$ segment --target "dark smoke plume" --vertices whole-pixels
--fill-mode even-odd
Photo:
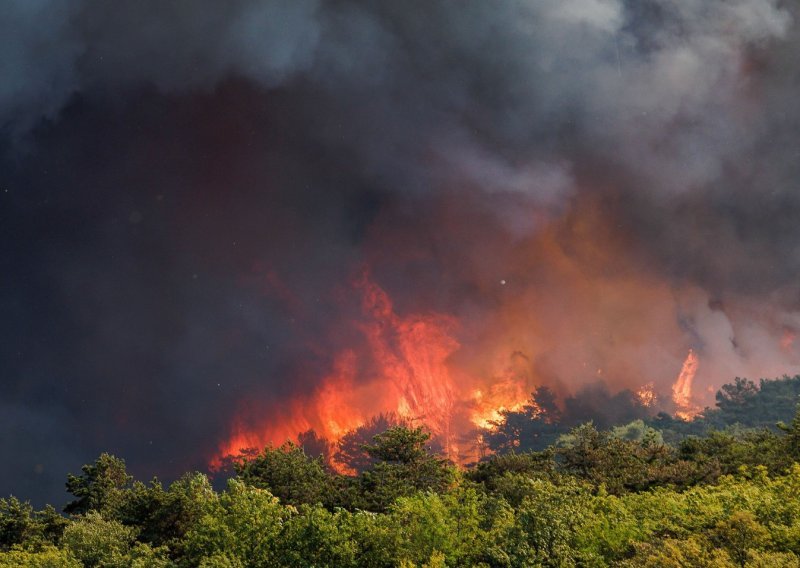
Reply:
[[[402,313],[447,313],[461,321],[453,366],[488,381],[513,352],[525,353],[527,367],[516,372],[529,390],[544,383],[563,395],[601,379],[622,389],[650,383],[667,396],[689,347],[699,354],[698,404],[714,400],[707,391],[737,375],[771,376],[800,370],[794,337],[800,326],[800,105],[799,37],[795,4],[773,0],[600,0],[385,2],[290,0],[187,1],[9,0],[0,7],[0,340],[0,492],[62,503],[63,476],[106,450],[125,456],[137,475],[170,475],[205,464],[240,413],[253,420],[282,415],[285,400],[313,392],[343,349],[361,350],[360,307],[349,283],[365,264]],[[357,376],[370,375],[369,357],[361,357]]]

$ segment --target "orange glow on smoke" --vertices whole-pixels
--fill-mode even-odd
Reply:
[[[699,367],[699,357],[690,349],[681,369],[680,373],[672,388],[673,394],[673,401],[677,407],[676,415],[685,420],[689,420],[698,414],[700,409],[692,403],[692,388],[695,377]]]
[[[381,376],[396,388],[398,396],[392,410],[403,418],[422,421],[436,434],[443,437],[447,447],[452,442],[451,423],[455,389],[447,363],[448,357],[459,348],[459,344],[451,335],[451,331],[456,325],[455,319],[438,314],[421,315],[417,314],[402,318],[395,313],[390,299],[384,290],[368,279],[365,274],[357,285],[363,295],[363,310],[372,316],[362,327],[376,361],[381,367]]]
[[[469,407],[469,417],[471,424],[478,428],[487,429],[502,419],[504,412],[509,411],[513,412],[521,410],[527,405],[531,405],[538,411],[535,401],[531,400],[531,395],[526,374],[527,359],[521,353],[516,353],[512,356],[510,365],[504,369],[500,376],[495,378],[490,384],[473,390],[470,394]]]
[[[346,350],[337,356],[332,373],[319,382],[319,386],[311,396],[284,404],[262,424],[247,428],[235,423],[231,437],[221,446],[211,465],[220,465],[224,456],[235,455],[245,449],[262,447],[295,438],[298,433],[313,429],[322,437],[334,442],[347,432],[359,427],[379,412],[393,413],[411,423],[422,422],[444,443],[446,452],[456,460],[452,420],[456,391],[447,360],[460,346],[451,334],[457,323],[454,318],[435,313],[398,316],[387,293],[364,274],[354,285],[361,294],[363,318],[358,325],[369,349],[369,358],[375,362],[377,368],[367,380],[356,376],[358,359],[354,351]]]
[[[794,329],[786,328],[783,332],[780,342],[780,346],[783,351],[787,352],[791,351],[794,345],[795,341],[797,337],[797,333]]]
[[[219,446],[216,460],[244,449],[278,445],[310,429],[333,444],[380,413],[393,414],[412,425],[426,425],[452,459],[463,463],[479,455],[479,429],[490,428],[508,411],[530,410],[533,415],[540,411],[530,397],[535,387],[546,386],[559,401],[601,382],[614,392],[629,389],[642,405],[653,410],[670,410],[687,420],[713,399],[717,386],[735,376],[778,375],[799,365],[794,332],[778,314],[743,301],[713,302],[705,290],[689,284],[678,284],[641,264],[633,237],[625,228],[608,224],[602,214],[607,205],[583,198],[561,216],[550,220],[517,206],[509,209],[538,226],[525,234],[505,229],[481,203],[470,203],[469,196],[458,192],[410,218],[378,214],[365,238],[365,262],[390,281],[401,282],[411,274],[422,274],[411,290],[393,289],[397,302],[365,271],[352,282],[349,292],[361,300],[358,308],[347,304],[344,320],[332,322],[330,334],[343,330],[344,344],[325,335],[321,345],[339,345],[331,352],[311,346],[327,366],[318,375],[280,378],[302,385],[288,394],[242,400],[226,441]],[[245,285],[260,286],[293,314],[311,310],[277,275],[264,266],[265,278]],[[690,350],[676,376],[676,359],[698,335],[704,341],[703,372],[698,376],[699,358]],[[457,248],[441,235],[460,235]]]

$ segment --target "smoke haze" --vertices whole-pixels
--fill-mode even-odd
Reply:
[[[296,430],[317,420],[302,413],[340,386],[354,393],[348,402],[364,414],[385,370],[385,351],[404,359],[418,322],[450,348],[425,354],[430,368],[446,368],[448,390],[490,398],[509,379],[525,393],[542,384],[565,396],[600,380],[619,390],[651,383],[666,401],[690,348],[699,358],[692,404],[712,405],[715,388],[739,375],[754,378],[800,373],[800,355],[793,340],[800,326],[800,106],[800,36],[794,4],[769,0],[561,0],[501,2],[183,1],[9,0],[0,9],[0,340],[0,493],[62,503],[64,475],[107,450],[125,457],[135,474],[169,476],[206,464],[237,428]],[[390,315],[365,308],[358,282],[364,273],[392,300]],[[369,334],[380,323],[380,343]]]

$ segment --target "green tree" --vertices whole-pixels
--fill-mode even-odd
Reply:
[[[114,510],[121,502],[124,490],[130,487],[133,478],[127,474],[124,460],[104,452],[94,463],[82,466],[83,473],[79,477],[69,473],[66,484],[67,491],[77,498],[65,506],[64,511],[69,514],[83,514],[92,510],[103,512]]]
[[[746,511],[738,511],[718,523],[712,532],[712,538],[714,542],[726,550],[735,564],[743,568],[746,566],[750,550],[761,550],[769,538],[768,531],[757,521],[753,513]]]
[[[619,565],[624,568],[736,568],[724,551],[715,549],[711,543],[701,538],[693,537],[685,539],[666,539],[653,543],[642,543],[637,546],[635,556]]]
[[[788,426],[781,421],[777,425],[779,429],[785,432],[785,441],[784,443],[785,449],[789,456],[795,461],[800,461],[800,404],[797,404],[793,419]]]
[[[82,517],[76,519],[67,526],[62,537],[62,544],[64,548],[81,561],[86,568],[102,567],[107,568],[121,568],[128,565],[129,560],[128,556],[133,546],[135,538],[135,529],[127,527],[116,521],[104,519],[97,511],[92,510]]]
[[[34,511],[30,503],[20,501],[13,496],[7,499],[0,499],[0,550],[8,550],[15,546],[21,546],[25,548],[36,548],[48,544],[55,544],[60,538],[67,521],[50,506],[41,511]]]
[[[514,565],[557,567],[577,566],[583,560],[589,565],[597,565],[597,559],[588,557],[580,550],[578,536],[583,526],[592,521],[591,512],[591,496],[588,488],[582,484],[572,483],[557,486],[545,480],[530,480],[526,489],[526,494],[516,511],[515,529],[517,533],[515,537],[516,545],[510,551],[514,556]]]
[[[358,544],[351,533],[352,524],[349,520],[353,513],[340,509],[333,513],[320,506],[301,505],[297,514],[289,517],[279,538],[277,555],[281,565],[300,568],[309,566],[339,568],[356,567],[361,566]]]
[[[246,457],[235,462],[234,467],[239,478],[247,484],[268,490],[285,504],[293,505],[322,503],[331,504],[333,487],[330,475],[326,472],[322,456],[313,459],[307,455],[302,448],[289,441],[278,448],[268,447],[254,457]]]
[[[505,503],[491,497],[473,487],[460,486],[444,494],[425,492],[398,499],[389,511],[387,520],[394,533],[396,554],[399,560],[418,565],[428,562],[437,555],[443,556],[447,566],[505,566],[510,564],[509,548],[514,518],[513,510]]]
[[[183,556],[184,537],[206,512],[208,505],[217,498],[208,479],[204,474],[194,473],[186,475],[174,482],[165,490],[158,480],[154,480],[148,485],[135,481],[131,490],[127,492],[119,510],[118,518],[123,524],[135,527],[138,532],[138,540],[157,548],[165,546],[169,549],[172,557],[177,559]]]
[[[33,509],[29,502],[22,502],[13,496],[7,499],[0,499],[0,550],[8,550],[15,545],[21,545],[36,538],[39,528],[33,517]]]
[[[278,500],[269,491],[248,485],[236,478],[228,482],[227,490],[207,503],[205,513],[187,533],[186,558],[190,565],[204,564],[210,566],[210,559],[215,558],[230,565],[245,568],[257,568],[279,564],[276,552],[279,536],[293,509],[281,507]]]
[[[443,492],[453,483],[456,469],[446,460],[432,455],[426,447],[431,435],[421,427],[409,428],[398,426],[374,437],[374,443],[364,447],[367,454],[376,461],[372,468],[362,473],[360,480],[361,502],[356,504],[362,508],[373,511],[385,511],[398,497],[409,496],[419,491]]]
[[[84,565],[67,550],[59,549],[51,545],[37,551],[31,551],[16,549],[4,552],[0,552],[0,568],[84,568]]]

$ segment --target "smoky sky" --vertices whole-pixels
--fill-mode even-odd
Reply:
[[[751,322],[768,312],[771,327],[800,328],[798,276],[800,265],[800,67],[796,55],[800,46],[794,4],[770,0],[562,0],[494,2],[184,1],[11,0],[0,7],[0,396],[0,493],[62,504],[64,477],[105,450],[122,455],[137,476],[172,476],[204,465],[244,401],[264,401],[254,412],[268,413],[286,397],[311,390],[329,372],[335,352],[360,340],[351,323],[359,310],[347,283],[367,263],[401,310],[435,310],[483,324],[504,299],[486,291],[489,280],[549,286],[545,258],[540,265],[524,248],[555,218],[572,235],[584,225],[568,221],[581,210],[599,218],[585,238],[624,243],[625,261],[585,265],[591,274],[640,273],[692,293],[677,300],[673,316],[693,349],[729,349],[743,360],[754,357],[771,334]],[[557,356],[542,355],[534,364],[562,385]],[[740,369],[719,355],[719,369]]]

